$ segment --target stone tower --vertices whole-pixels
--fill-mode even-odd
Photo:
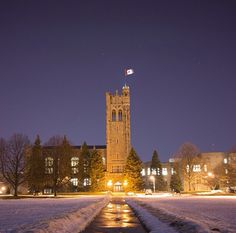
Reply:
[[[122,176],[127,157],[129,153],[131,148],[130,133],[130,92],[129,87],[125,85],[122,89],[123,90],[120,96],[117,90],[114,95],[110,94],[111,93],[106,93],[106,133],[107,155],[107,171],[110,178],[113,178],[113,183],[116,182],[120,183],[124,181],[122,181]]]

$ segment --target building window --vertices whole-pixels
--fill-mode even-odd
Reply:
[[[151,169],[151,173],[152,175],[156,175],[157,173],[156,169]]]
[[[87,173],[89,168],[89,161],[85,159],[84,160],[84,164],[83,169],[84,167],[84,172]]]
[[[71,160],[71,168],[72,174],[77,174],[79,171],[78,166],[79,162],[79,158],[77,157],[72,157]]]
[[[77,174],[79,172],[78,167],[73,167],[71,168],[72,174]]]
[[[45,174],[53,174],[53,158],[51,157],[46,157],[45,160]]]
[[[85,178],[83,184],[84,186],[88,186],[91,185],[91,179],[89,178]]]
[[[163,176],[167,176],[168,175],[167,168],[162,168],[162,174]]]
[[[112,172],[115,173],[122,173],[123,171],[123,166],[112,166]]]
[[[112,121],[116,121],[116,111],[114,110],[112,110]]]
[[[43,191],[43,193],[47,195],[52,194],[52,189],[50,188],[45,188]]]
[[[228,169],[225,169],[225,174],[228,174]]]
[[[71,167],[73,167],[78,166],[79,162],[79,158],[77,157],[72,157],[71,160]]]
[[[70,180],[73,186],[78,186],[78,178],[73,178]]]
[[[173,157],[172,159],[171,157],[169,160],[170,163],[173,163],[174,161]]]
[[[175,174],[174,173],[174,168],[172,166],[171,171],[171,175]]]
[[[150,168],[147,168],[147,175],[150,175],[151,172]]]
[[[201,170],[201,166],[199,165],[193,165],[193,172],[200,172]]]
[[[186,172],[189,173],[189,165],[187,165],[186,168]]]
[[[225,165],[226,164],[228,163],[228,159],[226,158],[225,157],[223,161]]]
[[[53,174],[53,168],[51,167],[46,167],[45,170],[45,174]]]
[[[53,158],[52,157],[48,157],[46,158],[45,159],[45,166],[48,167],[53,166]]]
[[[118,120],[121,121],[122,121],[122,110],[119,110],[118,115]]]
[[[141,172],[141,175],[144,176],[145,176],[145,169],[143,168]]]
[[[207,172],[207,166],[208,165],[204,164],[204,171]]]
[[[106,163],[106,161],[105,157],[102,157],[102,162],[104,166]]]

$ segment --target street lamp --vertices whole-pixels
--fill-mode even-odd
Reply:
[[[153,182],[153,188],[155,194],[155,177],[154,176],[150,176],[150,178]]]
[[[212,172],[208,172],[207,176],[208,174],[208,177],[214,178],[214,174]]]
[[[123,184],[125,186],[129,185],[128,184],[127,180],[125,180]]]
[[[107,183],[108,188],[111,190],[112,186],[113,185],[112,180],[109,180]]]

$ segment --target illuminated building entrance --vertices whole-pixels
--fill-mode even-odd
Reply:
[[[114,192],[119,192],[123,191],[122,187],[122,183],[120,182],[116,182],[114,185]]]

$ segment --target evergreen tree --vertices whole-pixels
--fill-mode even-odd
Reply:
[[[127,188],[127,190],[132,191],[138,191],[143,189],[143,184],[144,186],[143,180],[141,175],[142,167],[142,162],[138,156],[133,148],[132,148],[127,158],[124,175],[128,183]]]
[[[69,142],[66,137],[65,135],[61,144],[58,149],[59,149],[59,156],[60,154],[58,165],[58,179],[57,184],[60,189],[62,189],[63,192],[66,187],[66,186],[70,180],[71,176],[71,162],[72,148]]]
[[[105,189],[105,172],[102,157],[98,152],[97,150],[94,150],[91,155],[90,173],[91,185],[90,190],[93,191],[101,191]]]
[[[90,183],[89,180],[90,178],[89,173],[90,173],[89,169],[90,171],[91,156],[87,145],[85,141],[82,146],[81,151],[79,155],[79,159],[78,170],[79,170],[78,174],[78,178],[79,188],[82,190],[86,190],[89,188],[87,187]]]
[[[69,182],[71,174],[71,168],[70,164],[71,158],[70,158],[72,150],[72,149],[66,137],[55,136],[51,138],[50,138],[47,144],[49,146],[47,150],[45,151],[46,157],[52,157],[53,159],[53,170],[52,174],[48,174],[47,177],[47,184],[53,186],[54,196],[57,196],[57,191],[58,191],[60,187],[61,189]]]
[[[164,180],[162,173],[162,166],[160,161],[159,158],[158,154],[156,150],[154,150],[151,163],[151,171],[153,176],[155,176],[155,184],[156,190],[162,191],[166,190],[166,182]]]
[[[170,184],[170,189],[175,192],[178,193],[181,191],[182,191],[182,183],[180,177],[178,173],[174,173],[171,177]]]
[[[32,148],[32,150],[27,160],[27,179],[30,191],[34,193],[40,192],[43,189],[45,177],[45,167],[44,160],[42,152],[42,148],[40,138],[38,134]]]

